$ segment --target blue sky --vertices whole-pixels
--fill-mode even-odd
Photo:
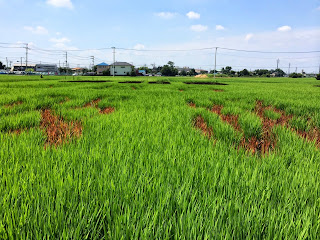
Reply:
[[[115,1],[103,0],[27,0],[0,0],[0,7],[1,33],[0,42],[7,43],[30,43],[30,61],[56,63],[64,61],[63,52],[55,51],[40,51],[39,48],[50,50],[77,50],[107,48],[112,47],[142,50],[194,49],[210,47],[221,47],[252,50],[275,51],[303,51],[320,50],[320,0],[272,0],[266,1],[240,0],[174,0],[152,1],[138,0],[134,1],[122,0]],[[280,58],[281,65],[285,68],[292,62],[292,66],[301,68],[308,67],[310,71],[316,71],[320,61],[320,53],[306,54],[250,54],[238,52],[219,50],[218,59],[218,68],[224,65],[232,65],[235,69],[244,67],[251,68],[262,67],[269,68],[274,66],[275,59]],[[116,60],[133,62],[136,66],[154,63],[161,65],[172,59],[178,65],[212,69],[213,59],[213,51],[196,51],[174,52],[166,51],[146,52],[117,50]],[[112,62],[112,54],[111,50],[70,51],[70,64],[74,66],[87,66],[91,63],[90,56],[95,55],[96,62],[103,61],[108,63]],[[0,61],[5,61],[5,56],[15,63],[24,53],[23,49],[8,49],[1,47],[0,52]]]

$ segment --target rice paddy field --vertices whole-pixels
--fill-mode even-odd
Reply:
[[[0,76],[0,239],[245,239],[320,239],[320,82],[314,79],[262,78],[228,78],[210,79],[150,77],[73,77],[45,76],[42,80],[37,76]]]

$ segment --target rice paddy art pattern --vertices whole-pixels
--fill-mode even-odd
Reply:
[[[315,79],[259,78],[219,78],[220,85],[212,86],[213,79],[182,77],[137,77],[135,85],[130,77],[103,77],[79,76],[71,77],[47,76],[43,79],[31,76],[0,76],[0,239],[178,239],[182,238],[199,239],[300,239],[317,239],[320,234],[319,222],[320,208],[319,202],[320,150],[319,146],[320,110],[320,93]],[[160,82],[165,81],[171,84],[149,84],[150,81]],[[183,84],[197,81],[211,84]]]

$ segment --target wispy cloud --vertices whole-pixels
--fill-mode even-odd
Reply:
[[[71,0],[47,0],[46,2],[47,4],[52,6],[57,7],[72,9],[74,8],[73,3],[72,4]]]
[[[248,41],[254,37],[254,34],[250,33],[245,36],[245,40]]]
[[[59,43],[64,43],[71,42],[71,40],[65,37],[61,38],[52,38],[51,37],[50,42]]]
[[[161,18],[166,19],[170,19],[174,18],[177,14],[178,13],[170,12],[158,12],[160,13],[155,13],[155,15]]]
[[[203,32],[208,30],[208,27],[204,25],[199,24],[197,25],[193,25],[189,28],[193,31],[198,32]]]
[[[216,25],[216,30],[220,31],[218,30],[224,30],[226,28],[221,25]]]
[[[320,11],[320,6],[315,9],[318,11]]]
[[[289,26],[281,26],[283,27],[279,27],[277,30],[280,32],[286,32],[291,30],[291,27]]]
[[[190,19],[200,19],[200,14],[192,11],[189,12],[185,15]]]
[[[44,27],[40,26],[34,27],[29,26],[25,26],[24,29],[25,30],[32,32],[33,34],[44,35],[48,34],[48,30]]]
[[[136,44],[134,47],[134,49],[139,50],[141,50],[145,48],[146,47],[142,44]]]

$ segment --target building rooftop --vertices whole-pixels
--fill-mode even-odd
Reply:
[[[109,64],[111,65],[114,66],[112,65],[119,66],[134,66],[132,64],[125,62],[117,62]]]
[[[96,65],[99,66],[108,66],[108,64],[104,62],[101,63]]]

